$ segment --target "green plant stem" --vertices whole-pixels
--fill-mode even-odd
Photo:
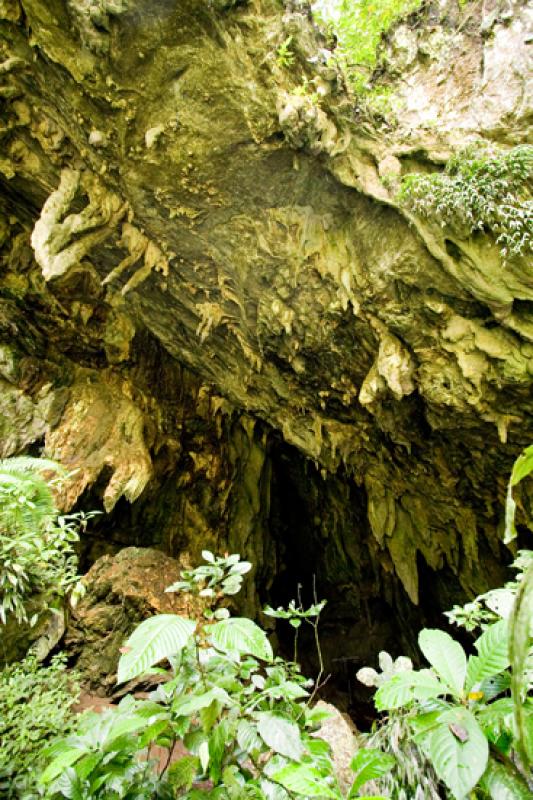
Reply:
[[[510,651],[512,665],[511,692],[514,702],[514,716],[517,733],[516,748],[522,766],[525,770],[530,760],[527,750],[527,744],[526,723],[522,696],[526,683],[526,666],[529,649],[529,633],[531,621],[531,608],[533,604],[533,561],[529,566],[519,587],[511,620]]]
[[[172,756],[177,739],[173,737],[171,745],[168,750],[168,754],[166,762],[160,774],[160,780],[162,780],[164,776],[170,765]]]

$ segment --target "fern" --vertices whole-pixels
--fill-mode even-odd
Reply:
[[[33,596],[48,590],[60,594],[64,587],[75,580],[75,559],[73,546],[77,536],[72,522],[58,516],[52,489],[54,481],[66,474],[62,466],[51,460],[22,456],[0,460],[0,622],[6,624],[8,617],[14,616],[18,623],[28,622],[27,601]],[[56,475],[55,479],[46,479],[46,473]]]
[[[61,466],[52,461],[26,457],[0,460],[0,530],[7,532],[25,532],[42,530],[57,514],[51,487],[47,481],[40,473],[44,470],[57,473],[65,471]]]

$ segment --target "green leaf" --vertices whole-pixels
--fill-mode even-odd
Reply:
[[[214,729],[211,734],[209,740],[209,777],[216,786],[220,780],[222,769],[222,762],[226,748],[230,743],[230,738],[227,721],[223,719]]]
[[[501,673],[509,666],[509,647],[508,624],[506,620],[501,620],[489,626],[475,642],[475,646],[478,652],[478,656],[471,656],[468,661],[466,683],[465,689],[468,693],[475,686],[485,679]]]
[[[179,696],[172,702],[172,710],[175,716],[185,717],[191,716],[199,711],[208,707],[215,701],[219,701],[226,706],[231,706],[234,702],[226,691],[219,687],[215,687],[198,695],[190,694],[183,696]]]
[[[418,640],[420,648],[434,670],[441,679],[451,690],[456,697],[460,697],[463,690],[467,667],[467,661],[465,653],[461,645],[445,632],[437,629],[425,629],[420,632]]]
[[[518,772],[498,762],[491,758],[488,763],[487,768],[480,782],[480,787],[494,800],[531,800],[531,792],[527,784]]]
[[[388,772],[396,763],[395,758],[390,755],[384,753],[378,749],[362,748],[352,760],[350,767],[357,774],[350,789],[349,798],[356,797],[355,793],[367,782],[380,777]]]
[[[139,739],[139,749],[146,747],[160,737],[164,733],[168,732],[170,728],[170,723],[169,719],[159,719],[154,722],[145,729]]]
[[[308,764],[290,764],[273,774],[272,778],[283,786],[290,792],[308,797],[333,798],[340,800],[341,795],[329,786],[318,771]]]
[[[239,746],[246,754],[262,748],[262,740],[258,734],[256,725],[244,719],[239,721],[237,729],[237,741]]]
[[[513,497],[512,490],[521,480],[533,471],[533,444],[524,450],[514,463],[510,479],[508,484],[505,513],[505,524],[504,543],[507,544],[514,540],[517,534],[514,520],[515,518],[516,504]]]
[[[41,776],[39,782],[43,784],[49,783],[63,773],[65,769],[73,764],[86,754],[86,749],[79,747],[72,747],[66,746],[66,749],[61,753],[50,763]]]
[[[432,730],[422,746],[430,759],[438,776],[448,788],[456,800],[463,800],[476,785],[486,768],[489,750],[487,740],[476,719],[466,708],[454,708],[441,714],[439,726]],[[454,731],[462,731],[462,738],[466,737],[463,742]]]
[[[209,733],[217,720],[220,712],[221,706],[218,700],[214,700],[207,706],[201,708],[199,714],[203,729],[205,733]]]
[[[197,756],[187,755],[172,764],[169,768],[167,774],[168,779],[172,787],[176,789],[185,789],[187,792],[191,787],[196,776],[200,768],[200,761]]]
[[[311,708],[305,707],[305,723],[306,727],[313,727],[320,724],[324,721],[333,717],[333,714],[329,711],[317,707]]]
[[[448,706],[447,705],[443,708],[419,714],[408,721],[416,739],[418,737],[427,738],[427,733],[438,725],[440,716],[443,710],[447,710]]]
[[[252,564],[246,561],[242,561],[233,565],[230,570],[230,575],[243,575],[249,572],[252,568]]]
[[[430,670],[413,671],[409,670],[395,675],[378,689],[374,698],[375,706],[378,711],[397,709],[410,703],[415,699],[420,701],[434,698],[445,694],[449,691],[433,674]]]
[[[142,622],[128,639],[125,646],[129,650],[119,659],[117,682],[122,683],[143,674],[152,666],[163,660],[179,653],[188,642],[195,631],[196,623],[190,620],[171,614],[162,614],[150,618]]]
[[[214,646],[223,652],[235,652],[243,654],[250,654],[262,660],[271,661],[273,657],[273,651],[265,632],[250,619],[234,617],[236,618],[225,619],[207,628]]]
[[[514,704],[511,697],[501,698],[481,709],[477,713],[476,717],[489,740],[494,742],[500,737],[503,732],[511,732],[513,727]]]
[[[483,693],[483,702],[486,703],[491,701],[496,697],[509,689],[511,680],[509,671],[506,671],[500,674],[492,676],[483,680],[479,685],[479,691]]]
[[[72,767],[65,769],[51,787],[51,791],[54,797],[58,794],[62,797],[70,798],[68,800],[84,800],[87,796],[87,784],[83,782]]]
[[[278,754],[283,755],[297,761],[301,759],[304,753],[304,747],[300,737],[300,731],[297,724],[288,719],[269,712],[259,712],[257,716],[258,723],[257,728],[258,732],[265,743]]]
[[[530,474],[533,470],[533,445],[531,445],[524,449],[524,450],[516,460],[513,467],[510,479],[510,484],[513,486],[517,485],[522,479]]]
[[[77,762],[75,769],[77,776],[82,780],[89,778],[90,775],[94,768],[103,760],[104,756],[103,752],[93,752],[85,755],[81,760]]]

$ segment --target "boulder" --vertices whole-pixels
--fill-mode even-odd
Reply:
[[[112,693],[116,680],[116,668],[120,654],[119,649],[141,620],[160,613],[174,613],[186,616],[194,615],[194,602],[189,596],[182,594],[166,593],[165,589],[180,578],[181,569],[186,565],[154,549],[127,547],[114,556],[106,555],[97,560],[83,579],[87,592],[74,611],[68,627],[65,639],[65,647],[81,674],[83,684],[101,696]]]
[[[315,708],[329,713],[330,717],[323,721],[316,735],[328,743],[331,748],[334,767],[337,778],[343,794],[347,793],[354,779],[354,773],[349,766],[358,748],[357,739],[357,729],[348,715],[341,712],[336,706],[321,700],[317,702]]]

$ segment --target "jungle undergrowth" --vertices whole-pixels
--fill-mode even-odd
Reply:
[[[300,797],[343,799],[329,745],[319,737],[320,723],[330,714],[312,705],[314,682],[304,678],[298,665],[275,656],[266,634],[254,621],[230,615],[227,598],[239,592],[244,575],[252,568],[236,554],[219,557],[204,550],[204,565],[182,572],[182,578],[166,591],[186,591],[205,604],[196,621],[171,614],[160,614],[141,623],[122,648],[117,677],[119,684],[135,681],[144,675],[158,674],[165,681],[143,701],[127,695],[116,708],[99,715],[85,715],[74,735],[55,743],[49,750],[49,762],[39,781],[50,800],[79,797],[88,800],[165,800],[178,797],[194,800],[210,797],[220,800],[287,800]],[[390,770],[394,759],[374,749],[353,759],[354,781],[347,797],[354,800],[370,777]],[[313,625],[323,606],[322,602],[307,610],[294,602],[287,611],[268,609],[269,615],[288,620],[296,632],[303,621]],[[161,774],[149,756],[154,744],[166,749],[168,756]],[[171,764],[171,756],[176,741],[182,741],[188,754]],[[162,662],[170,663],[170,669],[156,666]]]

